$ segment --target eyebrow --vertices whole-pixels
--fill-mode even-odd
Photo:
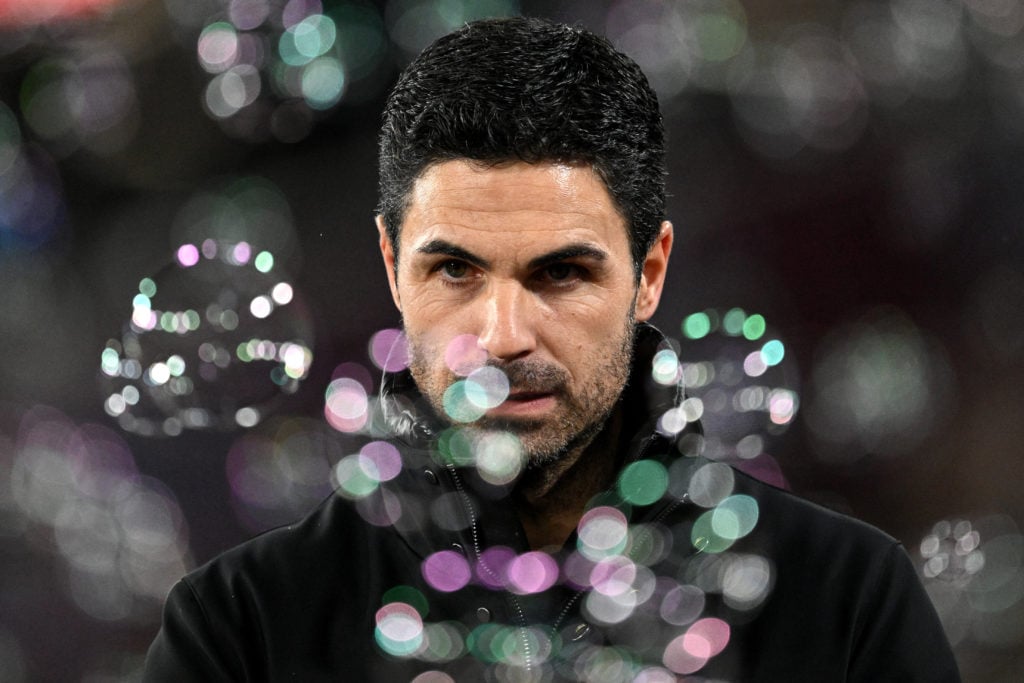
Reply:
[[[434,239],[416,248],[416,252],[421,254],[434,255],[444,255],[468,262],[478,267],[486,269],[490,267],[490,263],[486,260],[471,253],[451,243],[441,239]]]
[[[608,257],[607,252],[593,245],[585,243],[575,243],[537,257],[528,262],[528,268],[533,270],[571,259],[586,258],[601,262],[606,261]],[[442,239],[434,239],[415,249],[417,253],[431,255],[443,255],[465,261],[478,267],[486,269],[490,267],[490,262],[469,252],[462,248]]]
[[[608,256],[607,252],[595,246],[583,243],[569,245],[565,247],[537,257],[531,260],[527,265],[531,270],[540,268],[568,260],[580,258],[586,258],[601,262],[607,260]]]

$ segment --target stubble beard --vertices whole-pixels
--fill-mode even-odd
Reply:
[[[519,360],[508,363],[492,362],[487,363],[506,372],[512,386],[519,390],[550,392],[556,397],[558,406],[552,415],[537,419],[515,419],[483,417],[465,427],[471,431],[490,432],[504,431],[516,435],[523,445],[527,469],[545,468],[585,449],[601,431],[612,412],[627,382],[632,362],[635,331],[635,320],[630,310],[620,335],[619,343],[601,366],[594,369],[589,382],[572,394],[568,388],[569,374],[560,366],[536,360]],[[410,371],[418,387],[442,421],[451,424],[444,410],[443,393],[459,377],[447,372],[442,376],[432,373],[429,361],[433,355],[418,338],[409,334]]]

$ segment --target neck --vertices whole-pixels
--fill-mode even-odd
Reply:
[[[554,463],[527,471],[517,484],[514,498],[517,511],[532,549],[561,548],[575,529],[587,503],[593,496],[610,486],[617,466],[616,445],[619,440],[622,419],[621,410],[615,409],[602,430],[588,443],[567,454]]]

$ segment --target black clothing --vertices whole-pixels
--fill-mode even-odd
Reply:
[[[558,556],[558,579],[537,571],[516,582],[511,557],[532,557],[505,486],[492,484],[452,459],[451,434],[429,420],[407,376],[390,377],[385,392],[385,416],[401,441],[402,473],[355,501],[337,493],[300,523],[270,531],[224,554],[180,580],[167,599],[163,626],[148,655],[145,681],[409,681],[423,672],[445,672],[456,681],[513,680],[655,681],[672,680],[785,681],[959,681],[956,664],[935,613],[899,542],[865,524],[829,511],[703,458],[680,455],[679,442],[656,430],[657,418],[682,397],[675,387],[661,388],[650,379],[650,361],[661,337],[650,327],[641,325],[633,374],[620,404],[633,431],[621,451],[623,471],[638,462],[654,473],[633,497],[626,479],[592,505],[597,521],[574,534]],[[655,501],[645,500],[643,490],[659,489],[657,473],[668,472],[668,491]],[[427,557],[467,560],[431,566]],[[417,680],[451,680],[438,675]]]

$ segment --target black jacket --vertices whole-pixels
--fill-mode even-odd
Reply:
[[[622,469],[633,473],[592,503],[593,512],[553,562],[530,551],[504,486],[488,483],[458,459],[450,433],[431,421],[407,375],[388,377],[382,402],[384,416],[401,447],[402,472],[370,489],[337,492],[300,523],[270,531],[224,554],[180,580],[167,598],[163,626],[148,655],[145,681],[409,681],[430,671],[416,682],[510,680],[654,681],[673,680],[784,681],[959,681],[956,665],[940,623],[900,543],[870,526],[816,506],[717,463],[684,453],[698,437],[668,438],[655,428],[659,416],[681,398],[676,387],[661,388],[650,379],[650,360],[661,338],[651,327],[641,326],[633,375],[620,403],[632,432],[621,448]],[[645,492],[666,492],[651,502]]]

